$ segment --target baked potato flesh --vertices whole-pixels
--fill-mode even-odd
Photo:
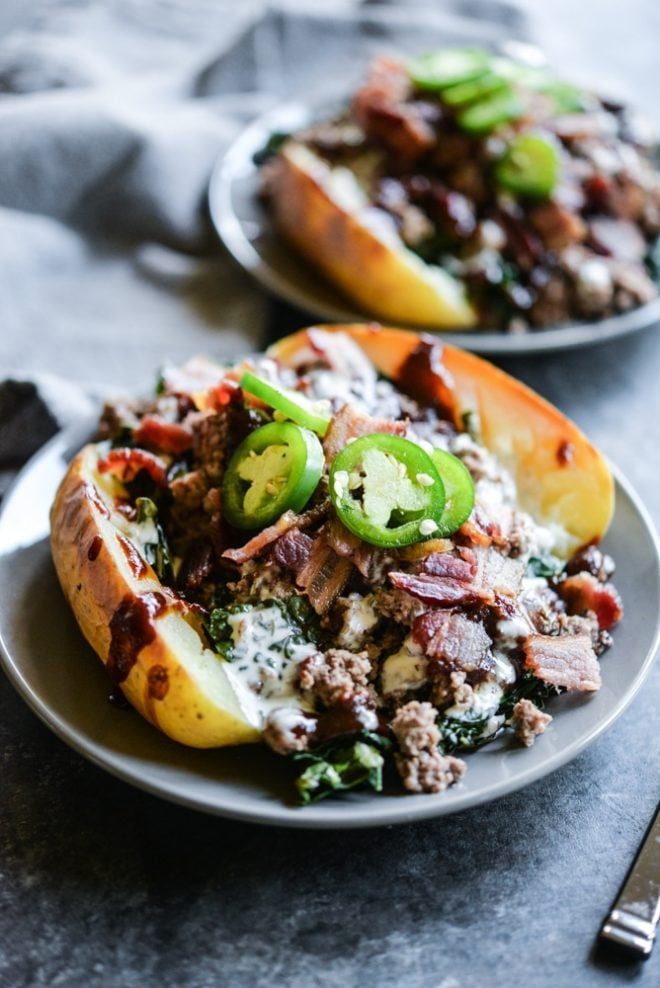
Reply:
[[[161,583],[130,540],[130,524],[115,509],[114,497],[121,485],[97,473],[98,448],[90,444],[72,462],[57,495],[51,514],[53,558],[60,583],[84,634],[130,702],[146,719],[172,738],[187,745],[203,748],[246,743],[260,739],[259,718],[251,695],[234,679],[230,666],[205,646],[195,616]]]

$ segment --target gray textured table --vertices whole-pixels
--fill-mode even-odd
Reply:
[[[642,693],[610,732],[571,764],[530,788],[480,809],[428,823],[355,834],[285,832],[208,818],[149,797],[104,774],[55,740],[0,677],[0,750],[2,754],[2,800],[0,808],[0,983],[11,988],[58,985],[91,988],[146,986],[310,986],[407,985],[423,988],[492,988],[504,984],[561,988],[631,983],[647,988],[660,983],[660,951],[644,966],[593,951],[596,930],[619,886],[657,802],[660,756],[657,743],[660,700],[660,665],[656,667]],[[537,360],[508,361],[503,364],[574,417],[633,481],[659,525],[660,330],[606,346]],[[106,341],[112,311],[96,311],[104,287],[91,279],[72,303],[95,312],[88,339],[79,343],[77,377],[114,383],[148,380],[155,362],[199,349],[218,356],[237,345],[237,334],[224,335],[218,285],[209,289],[214,306],[186,309],[185,295],[167,304],[168,320],[124,345],[121,362]],[[55,333],[33,307],[25,311],[21,338],[0,338],[0,365],[67,374],[66,326]],[[651,79],[647,38],[658,18],[654,3],[632,3],[638,31],[623,30],[639,48],[621,49],[613,12],[598,13],[597,35],[620,75],[627,66],[634,80]],[[592,29],[583,10],[563,0],[548,11],[529,1],[549,25],[548,45],[577,58]],[[279,326],[294,319],[290,313],[276,312]],[[254,331],[233,313],[236,330]]]

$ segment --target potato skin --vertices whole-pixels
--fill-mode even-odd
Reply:
[[[466,329],[474,326],[477,317],[464,297],[463,285],[441,270],[427,265],[401,244],[399,250],[382,241],[353,215],[332,198],[322,180],[301,156],[301,146],[293,144],[282,148],[270,185],[275,223],[288,241],[309,261],[321,269],[327,277],[369,314],[393,323],[402,322],[431,328]]]
[[[94,465],[98,455],[95,446],[87,446],[72,462],[58,491],[51,513],[51,550],[59,581],[86,639],[107,667],[112,646],[111,625],[116,629],[123,610],[133,619],[133,633],[143,625],[144,638],[152,637],[138,650],[127,677],[119,683],[126,698],[146,719],[176,741],[199,748],[239,744],[259,740],[260,732],[235,692],[225,671],[225,664],[204,647],[202,639],[151,568],[136,553],[131,565],[130,546],[113,523],[107,501],[95,486]]]
[[[482,441],[512,473],[516,481],[520,506],[542,525],[557,525],[566,530],[568,538],[562,554],[568,555],[580,546],[600,539],[607,529],[614,509],[614,485],[611,473],[602,455],[578,428],[556,408],[522,383],[475,355],[415,332],[357,324],[349,326],[317,326],[329,332],[343,331],[358,343],[380,372],[396,382],[410,357],[424,347],[432,349],[442,364],[443,374],[431,376],[431,390],[459,423],[463,412],[472,411],[478,415]],[[275,343],[268,352],[285,364],[307,344],[304,330]]]

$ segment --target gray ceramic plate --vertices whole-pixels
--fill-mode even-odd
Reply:
[[[287,246],[274,228],[268,212],[258,197],[259,175],[253,157],[275,132],[290,133],[330,113],[327,107],[313,111],[308,107],[298,103],[284,105],[263,115],[246,128],[216,164],[209,188],[209,205],[211,217],[217,232],[236,261],[270,291],[303,310],[331,322],[361,322],[373,317],[359,311],[316,271]],[[606,341],[650,327],[660,322],[660,296],[649,303],[623,314],[596,322],[573,324],[519,335],[491,332],[440,332],[447,340],[477,353],[498,354],[524,354],[562,350]]]
[[[26,466],[6,499],[0,522],[0,653],[9,678],[37,715],[62,739],[93,762],[117,776],[149,792],[210,813],[264,823],[298,827],[362,827],[405,822],[449,813],[484,803],[529,784],[569,761],[607,729],[629,704],[648,674],[658,639],[660,572],[657,540],[643,506],[627,484],[618,478],[616,514],[605,544],[618,563],[616,581],[625,601],[626,615],[602,664],[602,691],[589,697],[560,697],[551,708],[555,718],[547,733],[530,750],[499,741],[469,757],[469,771],[460,785],[438,796],[356,794],[304,808],[293,805],[288,764],[262,747],[203,751],[184,748],[163,736],[131,710],[119,710],[108,702],[109,685],[101,665],[84,641],[59,589],[51,561],[47,539],[49,506],[67,461],[86,436],[58,436]]]

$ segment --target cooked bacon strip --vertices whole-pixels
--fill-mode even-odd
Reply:
[[[465,615],[442,609],[434,609],[423,614],[415,620],[412,631],[413,640],[422,647],[428,656],[441,660],[442,664],[453,670],[461,669],[468,673],[486,666],[491,644],[491,640],[482,624],[468,619]]]
[[[279,565],[290,570],[295,573],[304,568],[310,557],[314,541],[304,533],[300,532],[297,528],[292,528],[276,541],[273,552],[273,558]]]
[[[357,411],[348,404],[342,407],[338,413],[332,420],[325,437],[323,444],[327,463],[330,463],[347,444],[349,439],[356,438],[373,433],[383,433],[404,436],[406,432],[407,427],[405,422],[380,419],[376,419]]]
[[[324,538],[339,556],[349,559],[364,577],[371,580],[379,569],[386,565],[391,564],[391,557],[384,550],[380,550],[368,544],[352,533],[335,517],[331,517],[324,529]]]
[[[559,584],[558,593],[566,603],[569,614],[585,615],[588,611],[595,612],[600,629],[609,630],[623,617],[623,607],[621,599],[615,587],[609,583],[602,584],[591,574],[587,572],[580,572],[565,579]]]
[[[486,548],[494,542],[499,546],[505,543],[500,526],[488,519],[477,505],[473,510],[470,516],[458,530],[458,534],[467,541],[476,546]]]
[[[393,585],[425,603],[443,606],[476,604],[482,602],[482,596],[479,591],[467,583],[448,577],[436,577],[423,574],[417,575],[400,572],[389,572],[389,578]]]
[[[425,558],[421,567],[422,571],[428,575],[454,578],[464,582],[470,582],[475,575],[476,564],[474,560],[466,559],[446,553],[433,553]]]
[[[601,685],[601,680],[599,664],[593,648],[590,636],[586,634],[559,636],[534,635],[527,636],[522,645],[524,656],[524,667],[532,671],[538,678],[551,685],[571,691],[597,691]]]
[[[474,562],[475,570],[473,581],[474,586],[480,589],[485,603],[491,603],[497,595],[514,596],[520,589],[525,568],[523,562],[518,559],[505,556],[493,549],[486,549],[479,548],[472,550],[461,549],[461,556],[470,562]]]
[[[244,563],[258,555],[279,538],[294,527],[299,530],[311,527],[323,519],[329,511],[329,500],[324,502],[300,514],[288,510],[272,525],[264,529],[239,548],[228,549],[222,553],[223,557],[235,563],[240,564]]]
[[[140,449],[124,447],[112,450],[98,461],[98,469],[101,474],[108,473],[118,477],[123,483],[129,483],[134,480],[141,471],[145,471],[156,485],[163,488],[167,487],[167,468],[165,462],[153,454]]]
[[[382,56],[372,64],[368,79],[355,95],[352,106],[355,117],[371,140],[382,143],[407,163],[411,163],[436,143],[435,132],[425,118],[423,107],[406,100],[410,93],[410,78],[402,62]]]
[[[395,572],[389,574],[391,582],[398,588],[427,603],[443,606],[454,605],[466,605],[480,603],[489,606],[494,605],[502,611],[502,598],[515,596],[520,587],[525,566],[519,560],[503,556],[493,549],[472,549],[462,548],[459,557],[443,554],[428,557],[422,565],[423,572],[417,575]],[[435,572],[428,572],[429,567]]]
[[[169,422],[158,416],[146,414],[133,434],[134,441],[139,445],[154,448],[160,452],[176,455],[182,453],[191,448],[193,441],[193,431],[180,423]]]
[[[222,557],[238,564],[244,563],[258,555],[266,548],[299,523],[300,517],[294,511],[285,511],[274,524],[262,530],[241,547],[226,550],[222,553]]]
[[[314,541],[308,561],[296,577],[297,586],[306,591],[312,606],[319,615],[325,613],[344,588],[351,574],[352,564],[349,559],[340,557],[322,536]]]

